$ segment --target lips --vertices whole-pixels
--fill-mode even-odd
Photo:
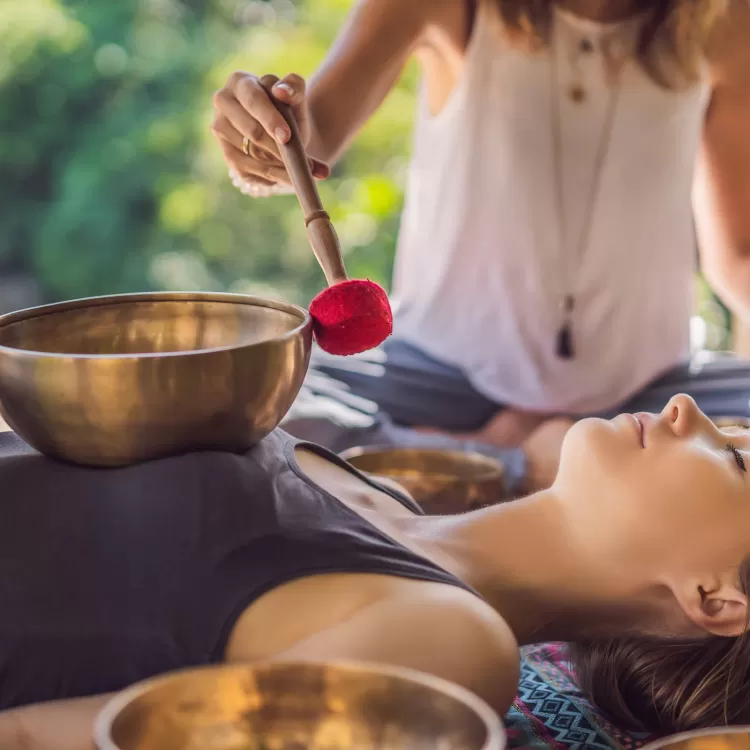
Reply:
[[[639,439],[643,449],[648,445],[651,428],[657,420],[657,415],[645,412],[640,412],[632,415],[637,425],[639,435]]]
[[[640,414],[633,414],[632,416],[636,424],[636,428],[638,433],[638,438],[642,448],[645,448],[645,435],[644,420]]]

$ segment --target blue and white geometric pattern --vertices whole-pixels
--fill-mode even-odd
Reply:
[[[515,704],[505,719],[510,749],[528,748],[538,750],[637,750],[648,738],[644,736],[635,736],[619,731],[595,712],[578,690],[566,659],[565,647],[559,644],[550,644],[524,650],[519,687]]]

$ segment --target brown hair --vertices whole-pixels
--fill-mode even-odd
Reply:
[[[654,81],[667,88],[677,88],[697,81],[700,77],[710,34],[719,18],[727,11],[730,0],[653,0],[640,4],[651,9],[642,28],[638,48],[638,58],[644,68]],[[504,31],[511,40],[519,44],[533,49],[545,45],[548,37],[553,0],[493,0],[498,9]]]
[[[726,725],[750,724],[750,701],[747,696],[750,685],[750,638],[747,629],[743,635],[733,638],[713,636],[697,639],[671,639],[640,637],[595,640],[570,647],[579,686],[597,707],[617,725],[627,729],[662,734]],[[740,587],[746,594],[750,589],[750,560],[745,560],[740,571]]]

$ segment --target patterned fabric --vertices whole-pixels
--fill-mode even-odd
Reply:
[[[524,649],[518,694],[513,707],[505,719],[510,748],[532,748],[542,750],[638,750],[649,738],[644,735],[632,735],[621,731],[599,716],[582,694],[575,683],[564,644],[548,644]]]

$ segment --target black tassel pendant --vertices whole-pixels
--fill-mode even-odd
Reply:
[[[571,315],[572,315],[575,299],[571,296],[566,296],[563,307],[565,316],[564,321],[557,334],[556,347],[556,353],[559,358],[564,359],[572,359],[574,356],[574,352]]]
[[[574,356],[572,333],[570,321],[566,321],[559,330],[557,336],[557,341],[556,352],[558,357],[562,359],[572,359]]]

